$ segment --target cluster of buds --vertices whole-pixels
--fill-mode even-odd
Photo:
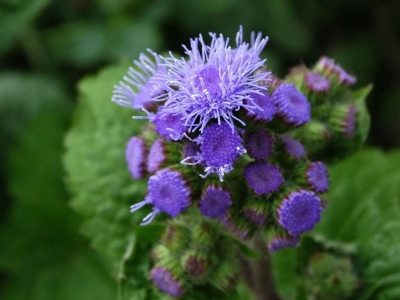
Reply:
[[[350,88],[356,83],[356,78],[348,73],[332,59],[325,57],[321,57],[317,62],[314,67],[310,69],[303,65],[295,67],[291,70],[285,79],[285,82],[291,83],[306,96],[312,107],[312,118],[308,124],[291,133],[291,136],[300,140],[307,149],[309,158],[331,162],[341,159],[355,152],[364,143],[368,133],[369,127],[369,116],[365,106],[365,99],[371,89],[370,85],[361,91],[354,91]]]
[[[133,117],[137,119],[148,119],[149,123],[139,136],[131,137],[126,148],[127,165],[133,179],[148,178],[148,189],[145,200],[130,207],[133,212],[148,204],[152,206],[152,212],[143,220],[142,225],[148,224],[161,212],[175,218],[190,207],[197,208],[202,218],[221,223],[242,239],[248,239],[258,232],[266,232],[269,252],[274,252],[285,247],[293,247],[299,242],[301,234],[311,230],[320,220],[325,203],[320,197],[329,187],[327,166],[321,161],[310,161],[309,149],[293,136],[303,137],[302,128],[314,120],[314,113],[332,121],[345,138],[355,135],[356,110],[344,109],[343,127],[339,126],[337,109],[332,110],[322,99],[329,93],[341,93],[342,85],[346,87],[354,83],[355,79],[337,66],[331,70],[325,65],[333,61],[326,59],[318,62],[314,72],[297,71],[290,75],[286,81],[281,81],[267,71],[264,60],[259,55],[269,39],[253,33],[250,43],[244,42],[241,27],[236,37],[236,47],[229,47],[229,39],[211,33],[211,45],[206,45],[201,35],[191,41],[189,49],[184,46],[186,58],[177,58],[171,53],[166,58],[149,50],[154,60],[143,54],[119,84],[115,86],[112,100],[118,104],[143,111],[146,115]],[[204,253],[190,253],[190,247],[177,251],[166,245],[171,242],[169,238],[163,237],[169,242],[155,250],[157,265],[150,274],[160,289],[173,296],[179,296],[182,291],[178,278],[182,272],[199,277],[198,283],[204,283],[201,270],[203,265],[214,265]],[[166,236],[173,230],[178,239],[186,235],[182,233],[191,224],[190,218],[184,225],[167,228]],[[169,259],[177,253],[187,259],[180,265]]]
[[[161,238],[161,243],[153,249],[152,254],[155,265],[150,273],[150,277],[158,289],[174,297],[178,297],[188,290],[192,290],[197,285],[209,284],[222,291],[229,291],[234,287],[241,271],[239,243],[235,239],[221,224],[214,220],[202,217],[197,213],[193,213],[189,215],[182,215],[169,221]]]

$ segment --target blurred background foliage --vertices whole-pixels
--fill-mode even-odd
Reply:
[[[171,50],[182,53],[180,44],[188,44],[190,38],[213,31],[233,38],[241,23],[248,38],[251,31],[261,31],[271,38],[263,54],[272,70],[282,77],[293,65],[300,63],[311,65],[323,54],[332,57],[358,77],[357,88],[372,82],[375,86],[367,102],[372,118],[372,126],[368,144],[386,150],[400,147],[400,2],[396,0],[324,0],[293,1],[287,0],[201,0],[68,0],[62,1],[40,0],[0,0],[0,273],[0,299],[113,299],[117,289],[110,276],[110,266],[88,246],[90,242],[78,233],[82,220],[67,206],[71,196],[66,192],[64,174],[61,164],[64,136],[71,124],[72,113],[76,105],[78,81],[87,75],[95,73],[106,65],[130,61],[148,48],[157,51]],[[360,160],[343,167],[345,176],[356,176],[359,164],[368,164],[370,160]],[[335,236],[327,231],[328,237],[349,242],[355,238],[345,235]],[[82,124],[89,131],[108,124]],[[371,181],[377,190],[386,188],[383,182]],[[319,228],[327,228],[331,218],[327,217]],[[362,190],[354,190],[354,199],[362,196]],[[124,197],[136,192],[128,189]],[[390,197],[399,201],[398,194]],[[380,287],[370,290],[373,295]],[[391,206],[389,200],[381,205]],[[330,198],[339,197],[332,192]],[[91,98],[97,94],[91,91]]]

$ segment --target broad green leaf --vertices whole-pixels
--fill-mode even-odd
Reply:
[[[63,174],[61,163],[62,141],[64,132],[69,124],[70,110],[68,103],[60,102],[39,105],[37,113],[19,130],[21,134],[10,152],[7,171],[8,189],[14,201],[6,223],[0,232],[1,247],[0,258],[0,269],[7,274],[7,280],[3,294],[5,299],[60,300],[98,299],[111,300],[116,294],[115,286],[103,261],[89,248],[86,240],[78,234],[79,219],[70,209],[67,204],[68,197],[62,180]]]

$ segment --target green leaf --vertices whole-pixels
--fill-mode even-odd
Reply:
[[[102,260],[88,247],[88,242],[77,234],[79,221],[67,205],[68,196],[62,180],[63,174],[61,160],[63,134],[69,124],[70,108],[67,102],[58,102],[40,105],[37,112],[20,130],[21,134],[13,147],[8,160],[8,190],[14,201],[7,221],[0,233],[2,248],[0,255],[0,268],[9,276],[3,294],[6,299],[59,300],[84,299],[111,299],[116,294],[115,287]]]
[[[82,227],[82,232],[89,237],[93,246],[107,257],[114,265],[113,274],[117,274],[118,266],[133,233],[133,225],[139,224],[144,212],[139,212],[132,215],[129,210],[130,205],[143,199],[147,183],[143,180],[132,180],[126,166],[124,150],[127,142],[130,137],[139,133],[142,122],[134,120],[130,117],[136,112],[117,105],[111,101],[113,87],[125,74],[129,65],[125,64],[121,66],[108,68],[97,75],[84,79],[79,85],[80,99],[74,117],[72,130],[68,133],[65,143],[67,150],[64,159],[64,164],[68,174],[67,182],[73,195],[71,206],[80,214],[85,217]]]

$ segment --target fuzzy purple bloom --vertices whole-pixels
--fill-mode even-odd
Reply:
[[[304,76],[304,80],[307,87],[310,90],[317,93],[326,92],[329,90],[330,86],[330,81],[319,74],[315,72],[309,72]]]
[[[146,150],[146,146],[145,142],[142,138],[138,137],[133,137],[128,141],[125,153],[128,169],[133,179],[140,179],[145,176],[145,172]]]
[[[345,135],[347,139],[352,139],[354,136],[356,124],[356,116],[357,110],[356,106],[353,105],[348,108],[347,114],[344,121],[344,127]]]
[[[170,271],[164,267],[156,267],[151,270],[150,277],[161,291],[173,297],[178,297],[182,295],[182,288],[180,283],[175,279],[174,278]]]
[[[275,166],[269,164],[265,162],[255,162],[247,165],[244,170],[244,175],[249,187],[253,190],[255,194],[260,195],[264,195],[272,193],[277,191],[284,181],[279,168]]]
[[[147,162],[147,169],[149,173],[153,173],[161,168],[161,164],[166,160],[165,149],[164,143],[162,139],[157,139],[150,148],[148,157]]]
[[[227,123],[221,123],[219,126],[217,123],[213,123],[205,128],[204,133],[196,140],[200,145],[201,154],[194,157],[187,157],[180,163],[187,164],[198,164],[202,163],[206,165],[205,174],[200,176],[204,178],[212,173],[217,173],[219,176],[221,181],[223,181],[224,174],[230,172],[233,168],[233,163],[237,160],[239,156],[246,152],[242,144],[242,139],[236,129],[233,132]],[[187,162],[194,159],[195,163],[189,163]]]
[[[200,210],[203,215],[212,218],[219,218],[226,214],[228,208],[232,204],[230,194],[226,191],[220,187],[208,186],[205,191],[200,201]]]
[[[272,151],[274,141],[271,135],[265,130],[257,130],[259,131],[251,132],[246,135],[245,142],[246,146],[249,156],[258,160],[262,160],[268,157]]]
[[[157,133],[169,141],[176,140],[180,140],[183,136],[187,128],[183,125],[180,114],[174,114],[163,112],[163,106],[159,106],[158,112],[157,113],[152,120],[156,127],[155,130]]]
[[[254,103],[255,104],[263,110],[256,110],[252,112],[248,111],[247,114],[250,117],[254,118],[254,120],[262,122],[268,122],[272,121],[277,110],[277,109],[273,102],[271,97],[267,92],[263,91],[262,94],[253,94],[252,96]]]
[[[327,168],[325,164],[321,162],[314,162],[310,164],[306,173],[306,177],[308,182],[315,192],[320,193],[324,193],[328,191],[329,187],[329,181],[328,172]]]
[[[190,49],[184,46],[185,52],[188,56],[188,60],[175,58],[171,52],[169,57],[160,57],[163,65],[167,69],[167,73],[158,77],[163,83],[162,87],[169,92],[163,109],[172,114],[181,114],[183,125],[188,127],[188,132],[198,131],[202,132],[210,120],[217,120],[219,124],[225,121],[234,131],[234,120],[244,125],[246,124],[235,116],[235,112],[242,108],[252,112],[260,109],[253,99],[252,95],[259,94],[266,90],[266,86],[258,86],[258,82],[267,80],[268,72],[254,73],[264,65],[265,60],[260,60],[259,55],[266,44],[268,39],[258,35],[251,45],[242,41],[242,28],[237,35],[237,47],[233,50],[228,44],[228,40],[221,35],[217,37],[216,33],[210,33],[212,40],[209,46],[205,44],[201,35],[195,39],[191,40]]]
[[[128,71],[128,75],[123,77],[123,81],[119,81],[119,85],[115,85],[112,98],[113,101],[122,106],[136,109],[140,109],[143,107],[147,109],[151,107],[157,99],[160,96],[165,93],[164,89],[160,85],[159,75],[165,73],[165,68],[159,68],[160,59],[159,61],[157,54],[151,52],[157,62],[153,62],[149,57],[144,54],[140,54],[139,61],[134,61],[135,65],[140,69],[140,73],[131,66]]]
[[[306,97],[292,84],[282,84],[276,89],[272,95],[272,99],[274,103],[277,108],[277,114],[282,117],[284,121],[290,125],[296,126],[300,126],[305,124],[309,122],[311,117],[311,107]]]
[[[301,158],[305,155],[306,151],[303,145],[298,141],[288,136],[284,135],[283,135],[279,137],[284,144],[284,145],[286,152],[291,156],[296,157],[294,158],[299,159]]]
[[[289,247],[292,248],[296,246],[297,246],[300,241],[300,237],[296,236],[292,236],[294,237],[274,237],[268,244],[268,250],[271,254],[275,252]]]
[[[317,197],[314,192],[303,190],[299,190],[290,193],[287,197],[283,199],[278,209],[278,222],[290,235],[297,236],[307,231],[312,230],[315,225],[320,221],[322,210],[320,198]]]
[[[154,175],[150,176],[148,183],[148,193],[144,201],[131,206],[131,212],[135,211],[147,204],[153,204],[153,212],[144,218],[141,225],[146,225],[150,223],[159,212],[164,212],[173,217],[175,217],[181,212],[190,206],[191,202],[190,199],[191,191],[180,172],[172,169],[167,168],[157,171]]]

